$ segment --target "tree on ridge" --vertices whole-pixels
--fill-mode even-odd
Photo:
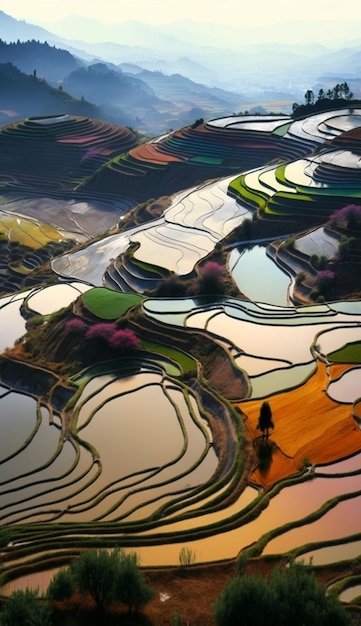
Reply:
[[[269,430],[270,428],[274,429],[274,424],[272,420],[272,411],[270,405],[267,401],[264,401],[261,406],[260,413],[257,426],[257,430],[262,430],[262,437],[268,439],[269,435]]]

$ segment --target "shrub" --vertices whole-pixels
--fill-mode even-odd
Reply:
[[[69,593],[72,580],[75,587],[80,593],[89,594],[93,599],[98,610],[102,609],[114,599],[120,601],[128,606],[129,611],[136,610],[144,606],[153,598],[154,590],[147,583],[144,576],[139,570],[136,553],[125,554],[122,550],[116,549],[110,552],[106,550],[88,550],[84,552],[76,559],[72,563],[68,571],[64,572],[60,578],[58,574],[53,580],[48,590],[48,595],[54,598],[58,596],[60,600]]]
[[[306,277],[304,272],[302,271],[301,271],[297,273],[296,277],[295,282],[297,286],[301,284],[305,278]]]
[[[347,237],[346,235],[342,235],[341,238],[338,249],[338,253],[341,258],[345,258],[354,249],[356,241],[355,237]]]
[[[23,590],[14,591],[6,602],[0,616],[0,626],[50,626],[51,622],[51,607],[47,604],[39,601],[38,592],[26,588],[24,592]]]
[[[272,615],[273,609],[273,600],[270,588],[266,580],[259,576],[252,575],[231,579],[223,591],[216,601],[215,608],[215,618],[218,626],[259,626],[267,623],[268,626],[275,626],[275,622]]]
[[[66,602],[70,599],[73,594],[75,589],[75,585],[73,577],[69,569],[61,569],[55,574],[50,582],[47,592],[47,595],[49,599],[57,601],[62,601]]]
[[[111,600],[113,593],[114,580],[118,564],[117,552],[108,553],[106,550],[89,550],[81,554],[80,557],[73,561],[71,565],[71,573],[74,578],[76,586],[81,593],[89,593],[95,602],[98,609],[102,609],[105,604]]]
[[[309,568],[301,564],[292,564],[287,568],[275,568],[269,581],[257,575],[244,576],[230,580],[223,592],[218,598],[215,605],[215,615],[217,626],[258,626],[263,623],[269,626],[302,626],[306,625],[319,626],[349,626],[350,618],[337,599],[331,595],[327,595],[323,586],[317,580]]]
[[[179,561],[181,566],[188,566],[196,562],[196,553],[189,548],[185,547],[182,547],[179,554]]]
[[[118,565],[114,581],[114,597],[118,600],[127,605],[129,612],[142,608],[154,597],[154,589],[148,585],[144,576],[138,567],[138,562],[136,553],[127,554],[120,550]]]
[[[315,253],[313,253],[310,258],[310,262],[311,264],[314,269],[318,269],[319,265],[319,256]]]

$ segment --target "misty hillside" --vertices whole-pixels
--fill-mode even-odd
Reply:
[[[144,70],[137,74],[137,77],[152,87],[158,97],[170,100],[175,103],[180,102],[188,103],[204,101],[205,107],[218,109],[222,108],[229,111],[237,108],[241,102],[247,102],[247,97],[217,88],[209,88],[202,84],[192,81],[179,73],[168,76],[159,71],[152,71]]]
[[[101,118],[103,114],[101,108],[84,100],[77,100],[61,89],[55,89],[44,81],[32,75],[25,74],[8,62],[7,64],[0,64],[1,101],[0,124],[6,124],[11,121],[18,120],[26,117],[46,115],[55,115],[61,113],[68,113],[96,118]]]
[[[11,63],[24,73],[31,74],[35,71],[37,76],[43,78],[54,86],[58,85],[63,80],[64,76],[82,66],[83,62],[76,58],[66,50],[61,49],[54,46],[50,46],[47,42],[41,43],[34,40],[22,42],[8,43],[0,40],[0,64]]]
[[[149,135],[161,133],[172,127],[180,126],[194,122],[198,117],[209,118],[225,115],[241,109],[249,100],[234,93],[196,83],[179,74],[167,76],[159,72],[151,72],[139,67],[139,71],[123,72],[121,68],[111,63],[97,62],[91,64],[74,56],[69,52],[48,44],[32,40],[24,42],[8,43],[0,40],[0,63],[10,63],[26,74],[41,80],[70,94],[72,99],[85,100],[101,108],[101,116],[107,121],[123,125],[130,125]],[[24,89],[25,82],[17,74],[16,81],[22,83],[17,85],[12,98],[9,81],[6,86],[6,107],[3,100],[3,108],[14,112],[16,119],[33,115],[54,114],[53,106],[47,111],[49,101],[48,94],[42,104],[39,100],[41,91],[37,91],[37,102],[34,110],[34,83],[28,82],[33,92],[28,99]],[[19,88],[23,94],[23,102],[19,102]],[[23,106],[29,100],[29,109]],[[67,108],[59,112],[69,112]]]
[[[242,111],[291,113],[293,102],[303,102],[305,91],[312,88],[316,94],[321,87],[326,92],[331,83],[347,81],[356,97],[361,97],[361,82],[358,71],[361,48],[350,40],[350,45],[341,49],[330,43],[330,36],[335,30],[332,24],[327,37],[320,31],[318,40],[306,41],[315,34],[306,32],[304,38],[297,37],[290,43],[281,37],[275,41],[275,33],[281,34],[279,28],[273,25],[261,46],[256,40],[251,44],[246,40],[250,29],[235,38],[232,27],[220,28],[217,37],[207,24],[194,23],[190,20],[165,27],[157,27],[135,21],[107,26],[87,19],[87,25],[93,33],[94,43],[68,39],[81,31],[77,18],[68,19],[61,25],[53,25],[58,34],[13,18],[0,11],[0,62],[9,62],[28,74],[34,74],[54,86],[61,86],[74,98],[87,100],[102,108],[102,114],[105,120],[123,125],[130,125],[150,137],[190,123],[199,118],[210,119]],[[288,24],[289,34],[294,32],[295,25],[292,21]],[[17,109],[18,105],[14,104],[9,109]],[[65,27],[67,38],[62,37]]]
[[[103,63],[96,63],[85,68],[81,68],[72,72],[63,79],[63,87],[78,97],[84,96],[91,101],[98,103],[109,103],[115,105],[139,106],[141,104],[144,106],[151,106],[159,100],[153,90],[145,83],[137,77],[124,75],[122,71],[110,69]]]
[[[347,18],[341,23],[324,20],[321,24],[295,21],[279,24],[275,23],[263,28],[245,26],[242,33],[233,25],[219,27],[208,23],[206,14],[204,22],[195,22],[190,19],[159,26],[133,21],[109,24],[99,22],[74,16],[51,25],[51,31],[13,18],[0,11],[0,38],[8,42],[12,41],[34,39],[66,49],[76,56],[93,63],[95,59],[119,64],[130,63],[152,71],[159,70],[166,74],[180,73],[197,82],[244,94],[245,90],[259,101],[271,98],[271,89],[277,84],[285,99],[298,100],[307,88],[313,88],[336,67],[337,81],[358,79],[358,66],[353,62],[360,49],[358,23]],[[88,32],[88,41],[79,41],[79,32]],[[338,61],[334,67],[334,52],[338,57]]]
[[[19,37],[23,38],[26,25],[26,37],[54,43],[91,62],[95,58],[119,64],[130,63],[151,71],[161,71],[167,75],[180,73],[194,81],[243,94],[246,88],[253,99],[259,101],[272,100],[272,89],[277,85],[283,99],[298,100],[307,88],[314,88],[335,69],[337,81],[358,79],[358,65],[353,62],[360,49],[359,36],[359,24],[345,15],[345,20],[341,23],[325,19],[321,22],[313,23],[290,19],[287,23],[277,23],[277,14],[270,26],[250,27],[246,22],[241,34],[233,23],[227,26],[208,23],[206,13],[204,21],[198,22],[189,19],[156,26],[136,21],[109,24],[91,19],[72,16],[51,25],[51,32],[43,30],[39,37],[39,27],[34,26],[34,34],[30,34],[32,25],[20,22]],[[0,36],[7,41],[11,40],[8,25],[4,29],[0,13]],[[79,41],[79,33],[87,31],[88,41]],[[334,52],[338,56],[335,65]]]

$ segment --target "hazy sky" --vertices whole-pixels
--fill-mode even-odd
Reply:
[[[222,24],[242,24],[262,26],[266,24],[296,19],[301,20],[317,21],[325,19],[330,20],[361,20],[361,2],[357,0],[290,0],[129,0],[99,0],[95,2],[89,0],[0,0],[0,9],[16,18],[41,25],[48,24],[69,15],[81,15],[112,23],[132,19],[154,24],[187,18]]]

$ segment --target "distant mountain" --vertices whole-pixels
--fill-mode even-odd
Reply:
[[[59,49],[46,43],[41,43],[33,40],[24,42],[8,43],[0,40],[0,63],[11,63],[23,72],[31,75],[35,72],[37,76],[44,79],[53,85],[57,85],[61,83],[65,75],[84,65],[84,62],[77,59],[66,50]]]
[[[74,99],[91,102],[101,108],[103,118],[107,121],[135,127],[148,135],[155,135],[176,126],[192,123],[200,117],[207,118],[224,115],[239,109],[241,104],[249,101],[236,94],[215,88],[209,88],[178,74],[167,76],[158,72],[147,71],[140,67],[131,66],[132,72],[125,73],[117,65],[107,62],[90,63],[73,56],[70,52],[48,44],[32,40],[25,42],[7,43],[0,40],[0,63],[10,63],[34,79],[44,80],[54,87],[60,87]],[[29,100],[29,112],[25,107],[27,98],[20,104],[17,94],[17,84],[13,101],[9,100],[9,107],[19,115],[18,110],[26,117],[35,114]],[[36,83],[27,83],[34,93]],[[40,104],[38,100],[35,108],[39,109]],[[46,97],[43,106],[49,101]],[[22,81],[22,88],[26,84]]]
[[[200,117],[206,118],[217,117],[239,110],[241,106],[250,101],[245,97],[216,88],[209,88],[178,74],[167,76],[160,72],[154,72],[142,70],[137,73],[124,73],[120,68],[116,69],[104,63],[97,63],[84,68],[77,69],[64,79],[63,87],[78,98],[83,97],[105,108],[111,106],[113,112],[118,109],[126,113],[137,117],[137,127],[144,132],[159,133],[172,127],[192,123]]]
[[[0,38],[4,41],[8,42],[25,41],[34,39],[43,42],[50,38],[54,39],[58,37],[52,34],[48,31],[41,27],[33,24],[30,24],[23,20],[18,20],[0,10]]]
[[[32,75],[25,74],[11,64],[0,64],[1,101],[0,121],[2,125],[12,121],[34,116],[55,115],[62,113],[85,116],[97,119],[104,119],[104,113],[101,108],[84,100],[77,100],[60,88],[55,89],[43,80],[37,78]]]
[[[125,75],[119,68],[117,71],[108,68],[107,64],[103,63],[96,63],[84,68],[76,69],[63,79],[63,87],[77,97],[83,96],[92,101],[98,103],[108,103],[121,106],[125,104],[128,106],[151,106],[158,100],[153,90],[143,81],[132,75]]]
[[[337,77],[338,83],[346,80],[358,98],[360,94],[360,77],[358,72],[361,49],[360,44],[340,47],[341,36],[347,34],[352,45],[352,38],[358,36],[358,23],[342,23],[324,22],[318,25],[291,21],[287,24],[270,24],[267,29],[252,29],[245,27],[241,34],[232,24],[228,27],[214,25],[187,20],[157,27],[135,21],[107,25],[74,17],[60,24],[51,24],[57,33],[15,19],[0,11],[0,38],[5,42],[16,41],[18,58],[0,57],[0,61],[9,61],[27,73],[34,73],[56,86],[63,79],[65,89],[79,98],[83,97],[103,107],[110,121],[134,126],[146,134],[157,134],[169,128],[194,121],[193,114],[206,119],[248,109],[289,113],[293,102],[302,102],[306,90],[327,89],[330,76]],[[97,42],[81,41],[75,37],[89,28]],[[36,44],[46,46],[48,59],[36,55]],[[96,74],[88,75],[88,66],[98,66],[96,83],[91,80]],[[28,41],[29,57],[21,48],[20,41]],[[10,47],[3,43],[2,47],[8,54]],[[187,83],[187,78],[198,86]],[[100,72],[100,64],[105,66]],[[216,88],[221,91],[209,91]]]
[[[137,78],[148,84],[158,96],[163,99],[169,100],[175,104],[182,104],[202,106],[207,111],[211,111],[217,115],[222,111],[225,115],[228,111],[238,110],[240,103],[250,102],[250,100],[243,96],[217,88],[210,88],[202,84],[194,82],[182,75],[178,74],[166,75],[161,72],[153,72],[145,70],[137,74]]]

